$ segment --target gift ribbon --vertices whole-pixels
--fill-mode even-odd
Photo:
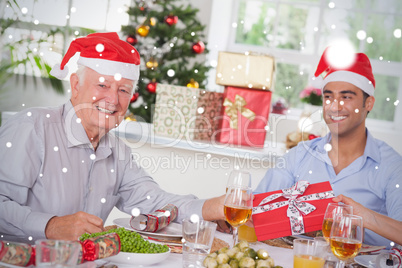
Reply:
[[[235,94],[235,101],[233,102],[227,98],[224,99],[224,101],[223,105],[225,108],[225,112],[230,118],[230,128],[235,129],[239,128],[238,127],[238,112],[240,112],[242,116],[243,116],[252,121],[255,119],[255,113],[251,110],[247,108],[243,107],[248,104],[247,103],[243,97],[239,95]]]
[[[93,261],[99,259],[105,258],[116,255],[120,252],[121,248],[121,243],[119,235],[116,233],[111,233],[92,238],[87,239],[81,243],[82,245],[82,257],[84,261]]]
[[[287,189],[283,189],[281,193],[274,194],[266,197],[260,202],[259,206],[253,208],[253,214],[257,214],[277,209],[284,206],[288,206],[287,212],[287,216],[290,221],[292,235],[295,235],[305,233],[303,218],[303,215],[307,215],[315,210],[315,206],[303,201],[309,201],[326,199],[335,197],[333,191],[329,191],[318,193],[311,194],[306,196],[302,196],[310,183],[306,181],[299,181],[291,187]],[[267,203],[280,197],[288,199],[287,201],[283,201],[270,204],[265,204]]]

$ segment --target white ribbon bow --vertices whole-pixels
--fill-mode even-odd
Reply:
[[[310,195],[298,197],[298,196],[303,195],[306,189],[310,184],[308,181],[299,181],[291,187],[287,189],[283,189],[281,194],[279,193],[268,196],[261,201],[258,207],[253,207],[253,215],[257,214],[272,210],[288,205],[287,216],[290,220],[292,235],[295,235],[305,233],[304,225],[303,220],[303,215],[306,215],[314,211],[316,207],[304,201],[308,201],[326,199],[335,197],[333,191],[329,191],[320,193],[315,193]],[[283,201],[270,204],[265,204],[267,203],[280,197],[288,199],[287,201]]]

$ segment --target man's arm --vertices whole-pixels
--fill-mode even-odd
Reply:
[[[44,213],[37,213],[26,206],[29,190],[34,184],[40,172],[42,150],[40,149],[41,143],[31,118],[29,118],[24,114],[19,114],[14,118],[10,118],[0,129],[0,144],[4,145],[9,144],[4,149],[0,155],[0,233],[7,235],[22,237],[27,240],[30,237],[44,237],[44,231],[47,221],[54,215],[48,215]]]
[[[332,199],[335,202],[342,202],[353,207],[353,213],[362,217],[363,219],[364,227],[367,228],[384,237],[401,245],[402,245],[402,221],[399,221],[378,213],[365,207],[359,203],[348,197],[340,195]]]

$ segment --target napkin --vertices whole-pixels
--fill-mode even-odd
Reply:
[[[134,229],[139,231],[154,232],[160,230],[169,225],[170,222],[174,220],[177,216],[178,212],[178,208],[172,204],[168,204],[163,207],[150,214],[141,214],[137,216],[133,216],[130,220],[130,226]]]

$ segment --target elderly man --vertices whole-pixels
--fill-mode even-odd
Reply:
[[[400,221],[402,220],[402,171],[402,157],[384,142],[374,138],[366,128],[365,121],[367,115],[372,109],[375,101],[374,96],[375,81],[368,57],[362,53],[355,54],[355,60],[352,65],[335,68],[327,48],[321,58],[315,74],[316,78],[325,72],[322,86],[323,92],[323,117],[330,131],[327,136],[310,141],[299,143],[297,147],[291,149],[285,157],[286,166],[269,169],[256,189],[256,194],[291,187],[296,181],[305,180],[314,183],[329,181],[336,195],[342,194],[350,197],[372,210]],[[364,242],[368,244],[390,246],[390,241],[371,231],[366,229]]]
[[[31,108],[21,112],[8,120],[0,129],[1,152],[0,159],[0,234],[4,240],[29,242],[41,238],[75,240],[85,232],[92,233],[102,231],[104,221],[114,206],[127,213],[131,213],[132,209],[137,208],[143,213],[150,213],[169,203],[176,205],[179,209],[177,221],[196,213],[205,220],[223,220],[223,196],[202,201],[192,195],[180,196],[163,191],[153,179],[130,159],[131,149],[109,131],[119,125],[125,115],[139,77],[140,56],[132,46],[118,38],[117,33],[95,33],[73,41],[62,61],[61,65],[54,68],[51,73],[60,79],[68,74],[66,63],[79,51],[78,71],[70,76],[71,100],[59,107],[49,108]]]

